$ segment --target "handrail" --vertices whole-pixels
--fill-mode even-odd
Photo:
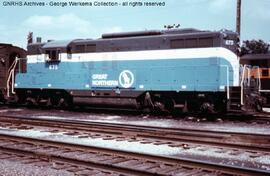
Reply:
[[[241,83],[240,82],[241,92],[241,105],[244,105],[244,91],[243,93],[244,89],[244,83],[245,75],[245,71],[247,67],[247,65],[244,65],[243,69],[242,70]]]
[[[259,67],[257,66],[252,67],[248,65],[244,65],[242,71],[241,76],[242,74],[241,79],[241,84],[240,82],[241,90],[241,105],[244,105],[244,87],[247,86],[251,86],[250,83],[251,80],[250,79],[252,75],[255,79],[256,77],[256,87],[257,85],[259,92],[261,89],[261,82],[260,78],[261,78]]]
[[[13,62],[8,71],[8,75],[9,73],[7,80],[7,97],[10,97],[10,84],[9,86],[10,81],[12,81],[11,84],[11,93],[14,94],[15,94],[14,87],[15,73],[15,69],[17,65],[19,59],[17,58],[15,58],[14,62]]]
[[[259,66],[257,70],[259,77],[258,81],[259,79],[259,92],[261,89],[261,76]]]
[[[226,85],[227,93],[227,99],[230,99],[230,95],[229,82],[229,69],[228,65],[221,65],[221,67],[225,67],[226,69],[226,81],[227,87]]]
[[[247,85],[250,86],[250,79],[251,75],[251,71],[247,66],[248,70],[247,68],[248,73],[247,80]]]
[[[9,68],[8,72],[9,74],[11,70],[16,62],[17,57],[16,59],[15,57],[15,59]]]
[[[254,66],[253,69],[256,69],[257,75],[256,77],[254,74],[254,79],[255,77],[258,81],[257,83],[258,89],[259,92],[261,89],[261,76],[259,66]]]

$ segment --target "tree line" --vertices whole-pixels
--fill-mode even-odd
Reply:
[[[242,56],[248,54],[263,54],[270,53],[269,48],[270,45],[262,40],[247,40],[243,41],[243,43],[241,47],[240,56]]]

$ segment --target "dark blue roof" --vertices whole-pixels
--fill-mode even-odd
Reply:
[[[65,48],[74,40],[60,40],[56,41],[51,41],[47,43],[43,46],[44,49],[55,48]]]

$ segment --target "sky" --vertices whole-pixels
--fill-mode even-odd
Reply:
[[[14,45],[26,48],[27,35],[30,31],[34,33],[34,37],[42,37],[43,42],[52,39],[57,40],[61,40],[83,38],[100,38],[102,33],[121,32],[141,30],[150,30],[155,29],[160,30],[164,29],[164,25],[181,24],[180,28],[195,28],[205,30],[215,30],[226,29],[235,31],[236,21],[236,0],[65,0],[26,0],[20,2],[44,2],[49,4],[42,7],[34,6],[7,6],[6,3],[15,2],[10,0],[1,0],[0,9],[0,43],[10,43]],[[270,0],[242,0],[242,7],[241,40],[261,39],[270,44]],[[165,6],[160,7],[134,6],[99,6],[75,7],[67,6],[63,7],[59,6],[49,6],[50,2],[70,2],[68,1],[77,2],[118,2],[120,5],[123,2],[165,2]]]

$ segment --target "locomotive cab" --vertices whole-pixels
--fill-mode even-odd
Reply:
[[[58,49],[54,50],[46,50],[46,54],[45,58],[46,56],[46,61],[49,62],[61,61],[60,60],[59,54],[60,56],[60,50],[56,50]]]
[[[71,41],[69,40],[65,41],[65,40],[61,41],[50,41],[47,43],[43,45],[41,50],[45,55],[45,61],[49,63],[51,62],[55,63],[56,62],[60,62],[61,60],[61,54],[64,53],[69,53],[68,50],[68,49],[70,50],[68,46]]]

